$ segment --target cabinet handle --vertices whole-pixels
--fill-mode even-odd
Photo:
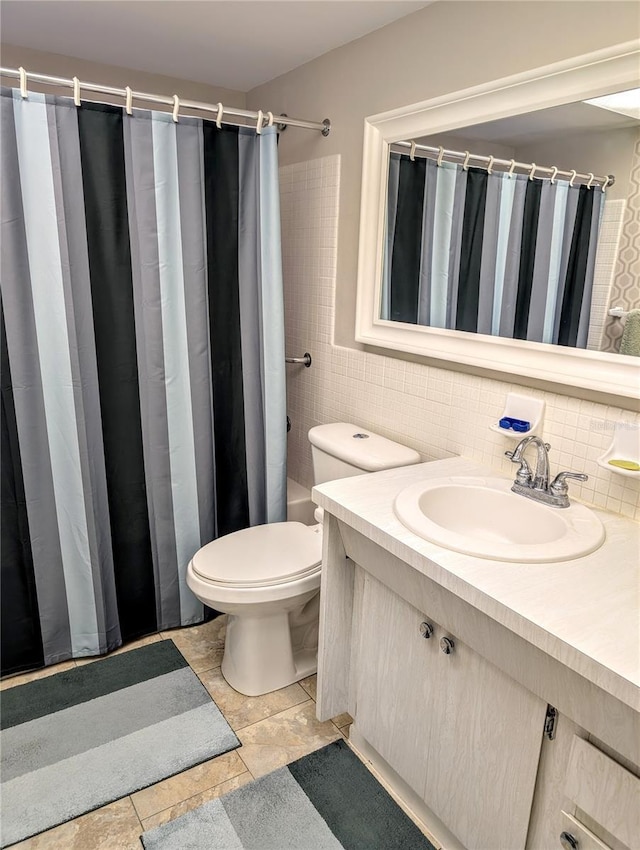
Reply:
[[[564,850],[578,850],[579,845],[579,841],[570,833],[564,830],[560,835],[560,842]]]
[[[434,631],[434,627],[429,623],[425,621],[420,624],[420,633],[423,638],[428,639],[432,636]]]
[[[440,648],[443,653],[447,655],[452,653],[455,645],[452,639],[447,637],[443,637],[440,641]]]

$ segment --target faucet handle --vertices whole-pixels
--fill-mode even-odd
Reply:
[[[568,486],[565,479],[573,479],[581,481],[587,481],[589,476],[585,474],[568,471],[564,471],[557,474],[549,487],[549,491],[554,495],[561,496],[568,494]]]
[[[519,469],[516,474],[516,482],[524,486],[529,486],[533,477],[531,469],[526,459],[521,456],[516,456],[517,449],[513,451],[506,451],[505,455],[510,458],[512,463],[519,463],[520,465]]]

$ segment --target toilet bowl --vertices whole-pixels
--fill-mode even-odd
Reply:
[[[317,526],[294,521],[260,525],[234,532],[205,545],[194,556],[187,567],[187,584],[198,599],[208,606],[228,615],[224,654],[221,668],[224,678],[236,690],[248,696],[255,696],[279,689],[315,673],[317,664],[318,626],[322,544],[321,511],[316,511]],[[346,422],[313,427],[310,432],[315,483],[406,465],[420,461],[419,453]]]
[[[209,607],[228,614],[224,654],[221,669],[224,677],[235,690],[250,696],[260,695],[286,686],[315,672],[317,652],[317,628],[322,546],[321,525],[307,526],[297,521],[256,526],[232,533],[208,544],[196,553],[187,568],[187,584],[195,595]]]

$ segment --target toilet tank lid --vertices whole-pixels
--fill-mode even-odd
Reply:
[[[348,423],[332,423],[313,427],[309,430],[308,437],[312,445],[325,452],[364,471],[376,471],[418,463],[421,461],[420,455],[414,450],[355,425]]]

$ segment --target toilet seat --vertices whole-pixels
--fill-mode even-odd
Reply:
[[[211,542],[200,549],[194,556],[191,562],[192,569],[200,578],[213,584],[233,588],[269,587],[301,579],[318,571],[321,563],[322,549],[322,539],[321,526],[307,526],[298,522],[282,522],[256,526],[231,533]]]

